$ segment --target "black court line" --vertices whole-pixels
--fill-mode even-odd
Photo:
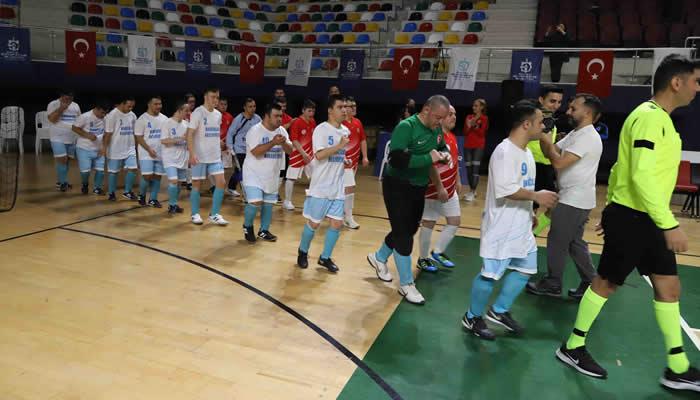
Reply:
[[[349,359],[382,389],[387,393],[392,400],[404,400],[399,394],[373,370],[343,345],[321,328],[288,306],[259,289],[241,280],[209,266],[191,259],[160,249],[128,240],[92,232],[75,229],[63,226],[56,228],[63,230],[90,235],[102,238],[113,240],[132,245],[160,253],[180,260],[191,264],[220,276],[233,282],[243,287],[260,296],[293,316],[328,342]]]

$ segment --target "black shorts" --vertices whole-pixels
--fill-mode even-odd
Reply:
[[[657,227],[648,214],[615,203],[611,203],[603,210],[601,223],[604,230],[604,245],[598,268],[598,276],[618,285],[622,285],[629,274],[636,268],[641,275],[657,274],[662,275],[677,275],[677,267],[675,254],[667,248],[663,231]]]
[[[555,181],[555,171],[552,165],[548,165],[539,163],[536,163],[535,191],[546,190],[554,192],[557,192]],[[534,210],[535,209],[539,208],[539,204],[534,201],[533,206]]]

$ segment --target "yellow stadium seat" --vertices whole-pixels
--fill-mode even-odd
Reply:
[[[286,14],[279,14],[274,18],[274,22],[281,23],[285,22],[287,17],[286,18]]]
[[[132,0],[119,0],[118,3],[121,6],[134,6],[134,1]]]
[[[443,22],[439,23],[437,23],[434,30],[436,32],[446,32],[449,30],[449,26],[447,23]]]
[[[360,21],[361,17],[361,14],[357,13],[352,13],[348,15],[348,21],[351,22],[356,22]]]
[[[274,43],[274,39],[275,40],[273,35],[269,33],[265,33],[267,34],[263,34],[260,40],[261,43],[265,43],[267,44]]]
[[[119,16],[119,8],[114,6],[105,6],[104,11],[104,15],[109,16]]]
[[[459,44],[460,42],[460,40],[459,35],[455,34],[448,34],[445,39],[445,44]]]
[[[239,9],[233,9],[229,12],[231,13],[231,17],[234,18],[239,19],[243,17],[243,12]]]
[[[313,32],[314,28],[314,25],[312,24],[307,23],[302,25],[302,32]]]
[[[377,23],[373,22],[371,23],[369,23],[366,28],[366,32],[378,32],[379,30],[379,26]]]
[[[489,5],[488,1],[480,1],[476,3],[475,8],[477,10],[488,10],[489,6]]]
[[[200,37],[208,38],[212,38],[214,37],[213,33],[211,29],[207,27],[201,27],[199,33],[200,33]]]
[[[442,12],[439,17],[440,20],[443,21],[448,21],[453,19],[453,16],[451,12]]]
[[[404,33],[401,33],[396,36],[395,41],[396,44],[408,44],[410,40],[408,34]]]
[[[189,3],[195,4],[199,4],[200,2],[200,0],[188,0]]]
[[[287,8],[287,12],[289,13],[293,13],[297,11],[297,9],[296,5],[288,5]]]
[[[344,40],[343,43],[346,44],[354,44],[357,40],[357,36],[354,34],[347,34],[344,36]]]
[[[281,60],[278,58],[268,58],[266,64],[265,68],[279,68],[281,64]]]
[[[247,30],[249,29],[248,24],[248,22],[244,20],[239,20],[237,21],[236,22],[236,28],[240,30]]]

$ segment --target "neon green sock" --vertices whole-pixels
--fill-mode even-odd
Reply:
[[[539,216],[539,222],[538,226],[533,232],[534,235],[537,235],[541,232],[551,224],[551,219],[544,214],[543,214]]]
[[[577,315],[576,321],[574,326],[574,330],[570,336],[566,344],[566,349],[574,349],[585,345],[585,336],[605,303],[607,299],[598,295],[589,287],[581,300]]]
[[[687,356],[682,347],[683,343],[680,322],[679,302],[670,303],[654,301],[654,308],[658,324],[664,337],[667,350],[668,366],[672,371],[679,374],[688,371],[690,365]]]

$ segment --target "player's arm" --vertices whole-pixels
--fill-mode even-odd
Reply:
[[[241,124],[240,120],[239,119],[239,124],[236,124],[236,120],[234,119],[231,125],[229,126],[225,140],[227,148],[233,149],[234,138],[236,129],[234,129],[235,126]]]
[[[523,188],[521,185],[521,174],[518,161],[513,159],[506,159],[503,151],[492,155],[493,160],[490,162],[489,175],[490,182],[493,182],[496,199],[506,198],[511,200],[522,201],[535,201],[542,206],[549,208],[553,207],[558,199],[558,194],[549,191],[543,190],[537,192]]]
[[[297,118],[293,118],[291,121],[286,124],[282,125],[282,126],[285,130],[289,130],[292,125],[297,121],[298,117]]]
[[[115,127],[114,119],[110,119],[106,118],[105,121],[105,129],[103,135],[103,148],[102,152],[106,155],[107,155],[107,150],[111,141],[111,138],[113,134]]]
[[[362,162],[363,166],[365,166],[369,165],[368,152],[366,137],[363,124],[360,121],[360,142],[362,157]]]
[[[578,155],[567,151],[562,151],[558,144],[552,143],[553,135],[551,132],[542,135],[542,137],[539,141],[543,154],[551,161],[552,165],[555,169],[566,169],[582,158]]]
[[[83,124],[82,118],[79,117],[75,125],[72,125],[72,131],[78,135],[89,140],[94,141],[97,139],[97,136],[88,132],[87,132],[81,127],[85,124]]]
[[[157,157],[157,153],[147,144],[144,138],[145,130],[145,125],[144,121],[137,121],[135,125],[134,135],[136,143],[144,148],[149,154],[153,158]]]
[[[280,146],[281,145],[284,152],[289,155],[294,151],[294,147],[291,141],[290,141],[288,132],[284,128],[282,134],[278,134],[279,142]]]
[[[400,123],[392,133],[388,157],[390,165],[395,168],[403,169],[407,168],[411,169],[426,168],[430,167],[434,162],[442,159],[442,155],[437,150],[433,150],[429,153],[421,155],[410,154],[408,148],[412,137],[411,126],[405,123]]]
[[[55,123],[59,122],[62,114],[70,105],[70,103],[65,103],[61,101],[59,101],[59,103],[58,107],[54,110],[46,110],[50,112],[49,113],[47,117],[50,122]]]
[[[338,143],[332,146],[321,149],[315,152],[314,156],[317,160],[321,161],[326,159],[341,150],[344,149],[349,141],[349,137],[347,135],[343,135]]]

